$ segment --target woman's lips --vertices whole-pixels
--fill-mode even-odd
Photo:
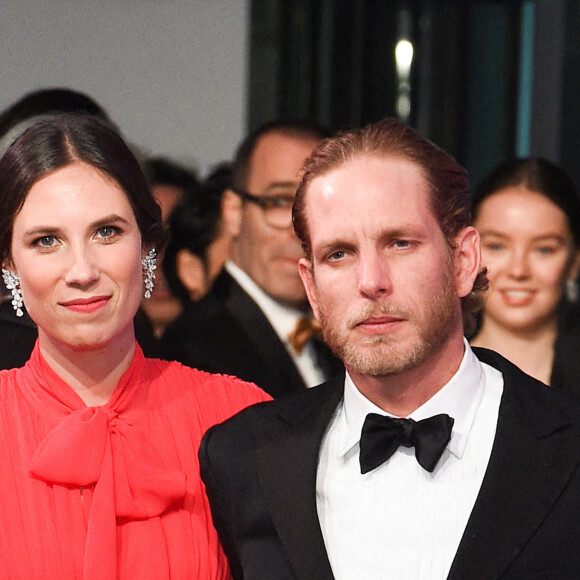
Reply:
[[[505,303],[511,306],[525,306],[531,303],[534,297],[535,292],[531,290],[515,289],[504,289],[500,290],[500,294]]]
[[[90,298],[76,299],[60,303],[60,305],[68,309],[76,312],[87,313],[95,312],[106,305],[110,299],[110,296],[96,296]]]

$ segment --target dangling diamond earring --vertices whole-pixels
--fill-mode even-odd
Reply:
[[[143,278],[145,286],[145,290],[144,297],[147,299],[151,298],[152,293],[154,289],[154,280],[156,277],[154,272],[157,268],[156,261],[156,249],[152,248],[142,260],[143,272]]]
[[[19,278],[17,274],[6,269],[2,268],[2,278],[7,289],[11,291],[12,297],[12,306],[16,312],[16,316],[21,317],[23,316],[23,312],[22,308],[23,304],[22,294],[19,285]]]
[[[566,282],[566,296],[569,302],[574,303],[578,302],[579,296],[579,291],[578,284],[577,280],[573,278],[569,278]]]

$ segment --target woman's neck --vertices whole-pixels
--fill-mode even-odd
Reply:
[[[513,330],[497,324],[493,320],[484,317],[481,329],[471,341],[471,345],[483,347],[494,350],[502,355],[528,374],[549,385],[554,357],[554,348],[557,332],[556,320],[535,329]]]
[[[39,332],[39,345],[43,357],[52,370],[75,391],[87,406],[101,406],[107,403],[115,390],[121,377],[129,367],[135,352],[135,339],[133,333],[128,333],[114,342],[101,347],[90,349],[76,349],[55,341]]]

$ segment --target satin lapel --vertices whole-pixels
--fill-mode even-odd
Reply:
[[[543,405],[545,394],[542,387],[514,367],[502,363],[492,365],[501,367],[505,383],[494,445],[482,486],[449,574],[448,580],[463,580],[467,578],[499,578],[549,513],[580,462],[580,442],[577,429],[570,428],[564,412],[554,408],[553,404]]]
[[[262,355],[274,371],[278,382],[284,382],[287,386],[286,392],[296,391],[307,388],[285,347],[262,311],[254,301],[239,285],[233,278],[226,273],[229,278],[228,283],[228,294],[225,300],[226,307],[244,328],[255,347]]]
[[[269,417],[254,427],[259,433],[256,438],[259,442],[256,451],[256,463],[265,501],[281,541],[295,570],[297,579],[329,580],[333,578],[318,519],[316,503],[316,475],[321,441],[330,420],[343,394],[344,377],[338,377],[321,386],[304,392],[304,396],[294,397],[292,407],[286,405],[276,417]]]

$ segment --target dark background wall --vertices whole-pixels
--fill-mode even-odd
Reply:
[[[307,116],[327,125],[333,130],[365,124],[388,115],[400,116],[397,104],[402,88],[396,73],[394,52],[397,41],[406,37],[414,44],[415,52],[409,82],[410,112],[406,120],[455,156],[470,171],[474,184],[503,159],[519,155],[539,155],[561,164],[580,186],[580,166],[577,162],[580,134],[580,69],[580,2],[576,0],[251,0],[251,14],[248,121],[250,127],[277,116]]]

